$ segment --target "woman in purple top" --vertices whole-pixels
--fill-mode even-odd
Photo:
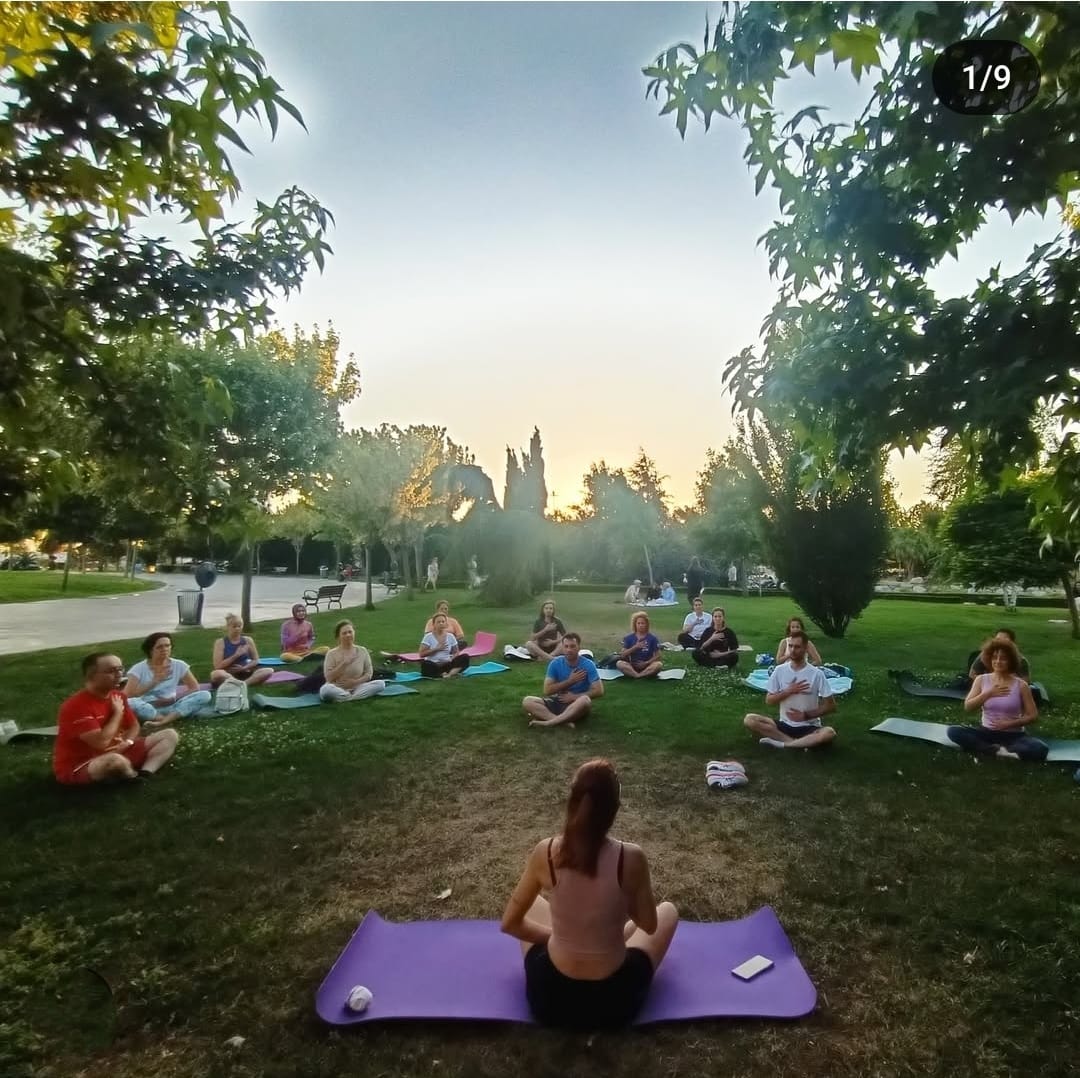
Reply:
[[[281,659],[285,662],[297,662],[310,657],[325,655],[328,650],[325,646],[315,648],[315,628],[307,617],[307,609],[303,602],[293,605],[291,618],[282,623],[280,636],[281,644]]]
[[[633,631],[623,639],[616,668],[629,678],[640,678],[656,676],[662,668],[662,662],[659,639],[650,631],[650,620],[644,613],[638,612],[632,618],[631,626]]]
[[[995,755],[1004,759],[1042,761],[1047,757],[1048,746],[1040,740],[1025,733],[1024,728],[1037,721],[1037,711],[1029,685],[1019,676],[1020,656],[1014,644],[1009,640],[995,637],[986,643],[981,652],[982,662],[990,672],[976,676],[964,704],[965,710],[971,711],[982,708],[982,720],[980,726],[949,726],[947,733],[949,739],[966,751],[984,755]]]

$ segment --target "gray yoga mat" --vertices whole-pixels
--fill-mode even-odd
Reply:
[[[10,735],[0,735],[0,744],[5,744],[11,741],[20,739],[43,738],[55,738],[58,733],[58,726],[48,726],[50,727],[20,729],[18,732]]]
[[[925,741],[949,748],[959,748],[947,736],[948,725],[942,724],[916,721],[900,717],[890,717],[872,728],[872,732],[881,732]],[[1049,746],[1047,762],[1080,762],[1080,740],[1066,740],[1041,737],[1036,731],[1032,736],[1036,736]]]
[[[654,680],[675,681],[684,679],[686,675],[686,668],[668,668],[660,671],[655,678],[650,678],[645,680]],[[604,668],[598,670],[600,679],[604,681],[616,680],[624,677],[623,673],[619,670]]]

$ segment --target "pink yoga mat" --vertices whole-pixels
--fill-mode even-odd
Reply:
[[[491,654],[494,650],[496,642],[495,634],[484,632],[477,632],[475,642],[471,645],[461,650],[463,654],[475,657]],[[407,661],[420,661],[419,653],[393,653],[383,652],[383,656],[391,656],[396,654],[400,658]]]
[[[315,1011],[329,1024],[346,1025],[396,1019],[448,1019],[533,1022],[525,996],[523,961],[518,941],[500,932],[498,922],[461,920],[390,923],[373,911],[368,913],[318,990]],[[815,989],[771,907],[763,907],[743,919],[714,923],[683,922],[679,925],[671,947],[654,980],[647,1002],[634,1024],[719,1017],[798,1018],[812,1011],[817,1001]],[[771,959],[775,965],[748,982],[735,977],[730,970],[759,954]],[[368,1009],[359,1015],[346,1008],[348,993],[356,985],[364,985],[374,994]]]
[[[280,670],[276,670],[266,681],[260,684],[278,684],[292,682],[302,680],[306,675],[294,671]],[[206,690],[210,690],[212,687],[210,683],[200,683],[199,689]]]

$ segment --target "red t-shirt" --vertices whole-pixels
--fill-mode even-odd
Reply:
[[[84,689],[65,700],[58,713],[58,734],[55,743],[53,765],[56,777],[70,775],[75,769],[109,749],[96,750],[81,739],[80,735],[100,730],[106,725],[112,710],[112,697],[119,697],[124,703],[124,717],[117,735],[117,741],[125,737],[134,740],[139,736],[139,723],[129,706],[123,693],[117,690],[102,698]]]

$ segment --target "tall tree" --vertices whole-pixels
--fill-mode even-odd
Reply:
[[[244,559],[241,617],[250,621],[251,570],[258,543],[271,536],[269,527],[264,525],[274,498],[309,492],[317,477],[322,474],[341,429],[339,409],[360,391],[354,369],[348,364],[338,383],[319,381],[320,355],[302,342],[289,349],[260,341],[248,346],[204,346],[198,365],[227,390],[228,416],[218,428],[207,431],[192,447],[186,474],[192,513],[240,542]]]
[[[304,545],[319,529],[318,519],[310,505],[303,501],[294,501],[278,513],[274,514],[271,529],[274,533],[288,539],[294,548],[296,574],[300,576],[300,559]]]
[[[882,447],[922,447],[935,429],[959,440],[975,470],[994,477],[1030,464],[1038,448],[1033,423],[1039,401],[1050,401],[1060,419],[1080,419],[1080,380],[1074,360],[1080,346],[1080,235],[1068,230],[1033,250],[1022,267],[1009,276],[994,268],[963,297],[941,299],[927,283],[927,275],[975,235],[999,207],[1013,218],[1061,203],[1080,186],[1075,141],[1080,115],[1080,7],[1066,3],[1009,2],[936,4],[768,3],[724,6],[724,16],[700,51],[687,43],[668,48],[644,74],[683,134],[690,116],[735,118],[747,135],[747,161],[759,192],[769,182],[778,193],[782,218],[762,237],[781,295],[767,320],[763,354],[745,350],[728,363],[725,382],[745,408],[780,405],[797,413],[808,464],[820,472],[866,466]],[[1041,66],[1041,87],[1032,105],[1017,113],[975,116],[950,113],[933,94],[931,72],[937,56],[952,42],[973,36],[1024,41]],[[774,93],[793,67],[812,72],[821,57],[876,77],[868,105],[851,125],[826,122],[806,92],[795,116],[782,115]],[[1062,479],[1065,505],[1080,506],[1080,492]]]
[[[310,261],[323,266],[330,215],[314,198],[294,186],[271,202],[256,201],[254,216],[246,225],[226,219],[227,208],[241,191],[230,148],[247,151],[230,118],[265,120],[273,135],[283,112],[300,121],[228,4],[11,2],[0,5],[0,30],[6,47],[0,57],[0,295],[0,491],[8,498],[26,498],[45,484],[47,463],[62,454],[51,431],[29,411],[40,393],[61,403],[74,423],[98,422],[110,451],[140,456],[135,446],[148,425],[170,432],[178,414],[163,391],[150,412],[116,408],[113,391],[119,380],[117,339],[134,332],[174,332],[193,339],[205,333],[249,332],[268,323],[272,298],[296,291]],[[170,243],[149,233],[141,221],[151,213],[195,226],[184,242]]]
[[[318,510],[336,531],[344,532],[363,545],[365,555],[366,609],[374,609],[372,590],[372,552],[379,543],[393,540],[399,509],[399,494],[409,475],[409,463],[402,457],[395,428],[385,426],[376,431],[362,430],[343,434],[337,442],[328,468],[329,479],[315,497]]]
[[[506,478],[503,505],[504,509],[524,510],[542,517],[545,513],[548,499],[541,436],[538,428],[534,428],[528,451],[521,451],[521,461],[519,465],[517,453],[507,447]]]
[[[959,579],[979,587],[1001,588],[1005,585],[1042,586],[1054,583],[1062,587],[1072,623],[1072,637],[1080,639],[1080,620],[1073,597],[1076,580],[1076,560],[1080,547],[1062,541],[1044,546],[1041,535],[1031,527],[1032,512],[1030,501],[1038,481],[1030,477],[1016,487],[1003,491],[982,491],[950,507],[941,523],[941,533],[951,555],[951,567]]]

